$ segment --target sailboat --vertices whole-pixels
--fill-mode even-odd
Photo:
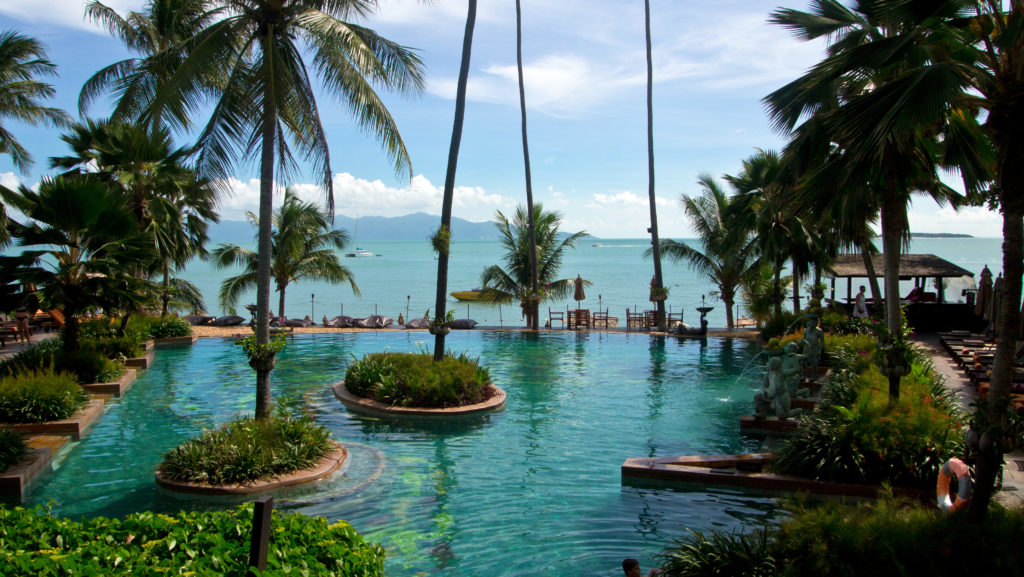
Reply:
[[[356,246],[355,252],[346,253],[344,257],[370,257],[375,256],[373,252],[363,249],[362,247]],[[358,242],[358,212],[355,218],[355,227],[354,239],[357,244]]]

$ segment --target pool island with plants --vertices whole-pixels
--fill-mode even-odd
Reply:
[[[479,361],[466,354],[446,354],[443,360],[436,362],[427,353],[371,353],[351,363],[346,371],[345,380],[331,385],[335,395],[348,409],[374,414],[414,417],[447,416],[463,416],[498,410],[505,406],[506,399],[505,392],[492,383],[489,371],[480,365]]]

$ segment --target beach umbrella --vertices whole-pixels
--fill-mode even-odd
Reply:
[[[989,307],[991,303],[993,285],[992,274],[990,270],[986,265],[981,273],[981,277],[978,288],[977,294],[977,298],[975,306],[975,314],[983,317],[987,319],[990,313]]]
[[[995,330],[997,325],[999,315],[1001,298],[1002,298],[1002,274],[1000,273],[993,284],[992,297],[988,306],[989,312],[988,320],[991,322],[993,330]]]
[[[579,274],[574,282],[575,287],[574,290],[574,295],[573,299],[577,302],[577,308],[581,307],[580,306],[579,301],[585,300],[584,281]]]

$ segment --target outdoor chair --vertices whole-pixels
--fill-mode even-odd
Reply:
[[[563,330],[565,327],[565,313],[562,311],[553,311],[549,306],[549,326],[554,329],[554,322],[561,322]]]
[[[592,318],[592,327],[596,327],[601,326],[605,328],[609,328],[609,316],[608,311],[606,308],[604,312],[598,311],[593,313]]]
[[[628,331],[633,328],[644,330],[646,327],[646,315],[642,313],[632,313],[627,306],[626,313],[626,330]]]

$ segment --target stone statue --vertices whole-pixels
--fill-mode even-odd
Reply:
[[[818,326],[818,320],[816,316],[810,315],[807,318],[807,323],[803,338],[803,345],[802,364],[805,368],[805,379],[811,382],[816,382],[818,375],[818,369],[821,353],[824,348],[824,333]]]
[[[803,411],[790,408],[791,402],[789,392],[786,386],[782,368],[783,362],[780,357],[772,357],[769,361],[762,392],[755,395],[755,417],[760,420],[767,416],[770,408],[778,419],[782,420],[799,415]]]
[[[799,389],[799,385],[801,370],[801,359],[803,355],[798,354],[798,345],[794,342],[789,342],[784,348],[784,352],[781,370],[786,387],[790,397],[803,398],[809,397],[810,392],[807,388]]]

